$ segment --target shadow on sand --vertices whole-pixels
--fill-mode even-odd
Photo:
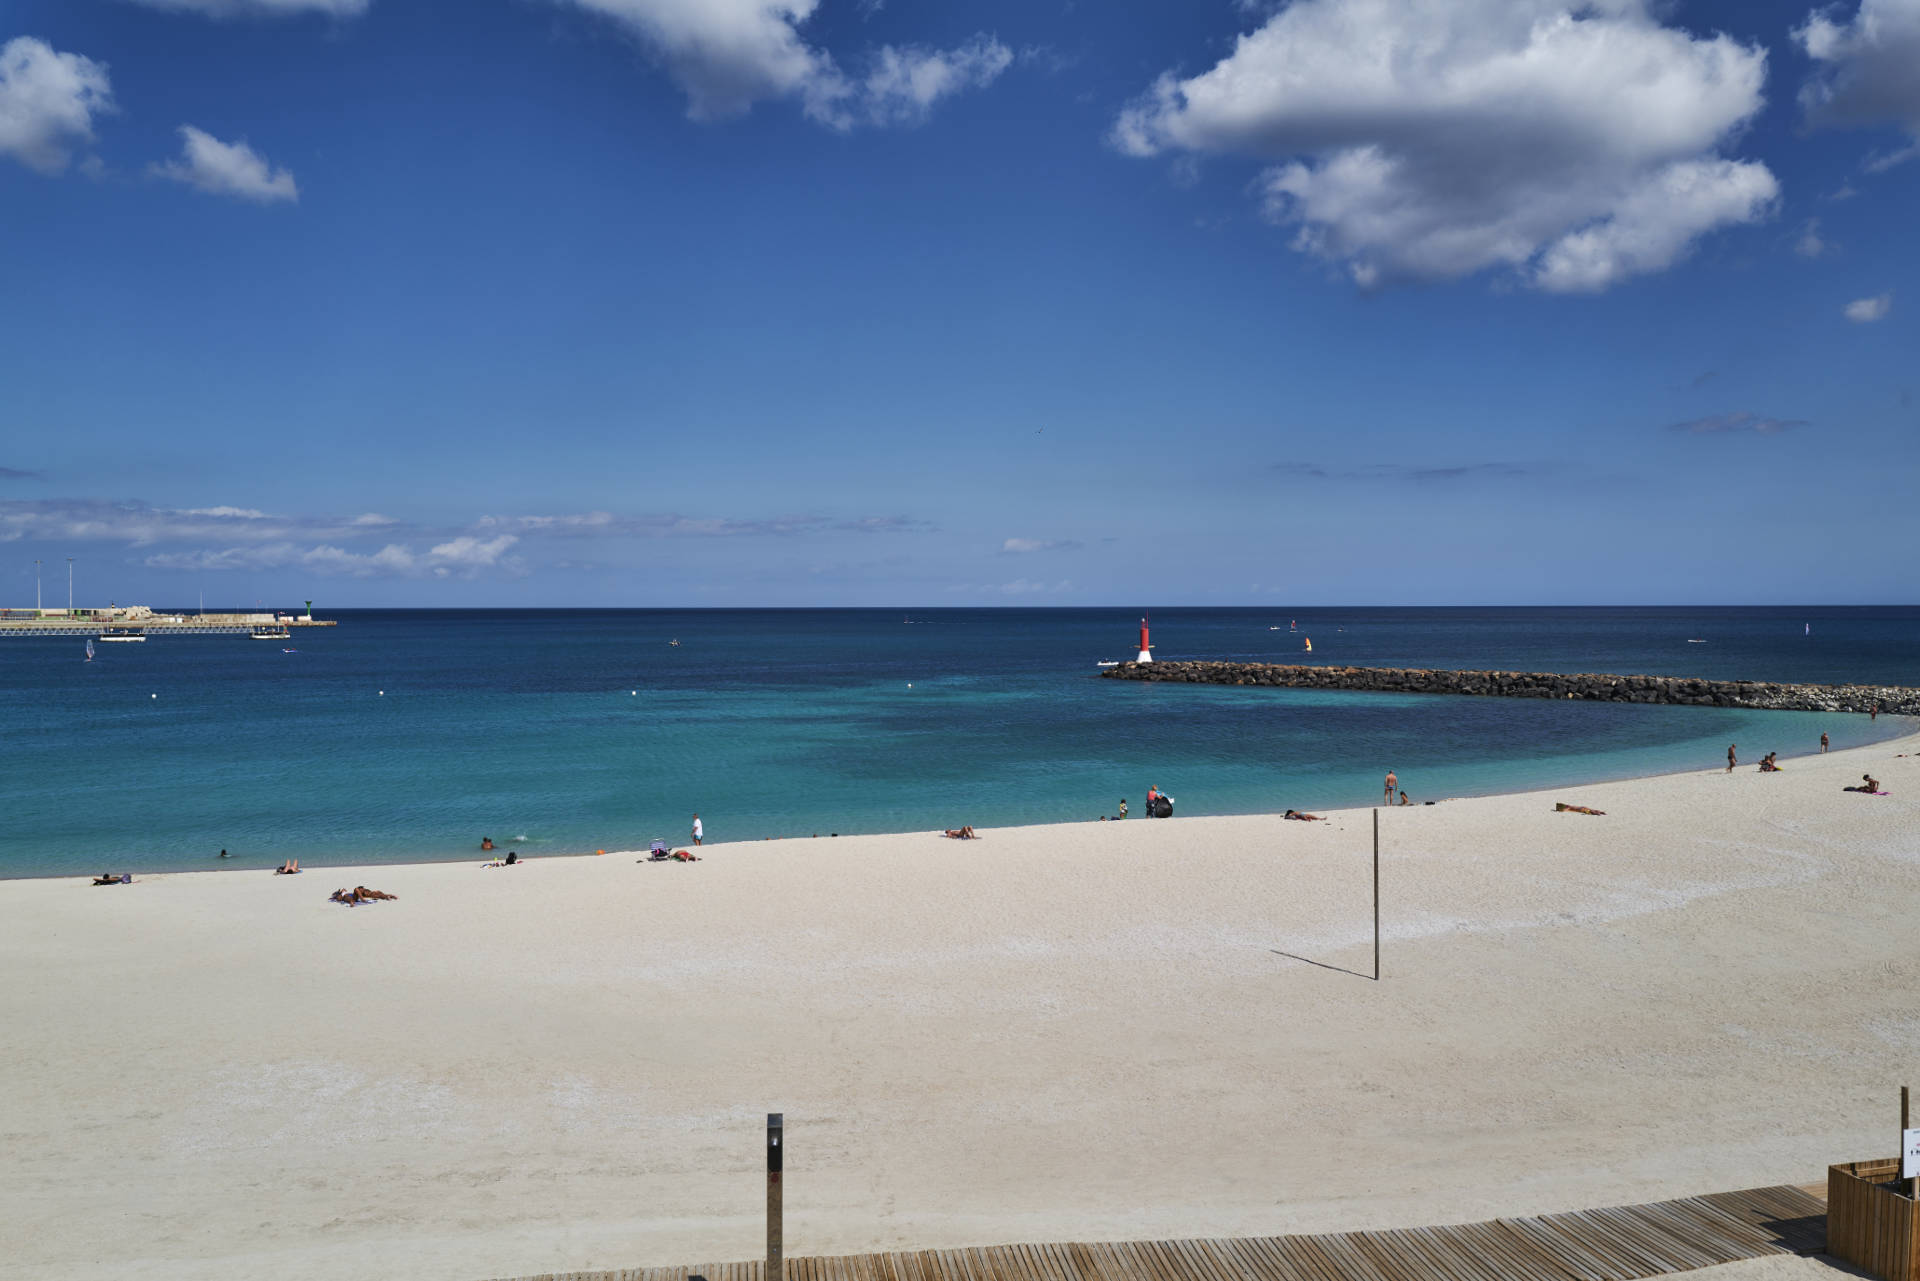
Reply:
[[[1349,969],[1321,961],[1276,949],[1271,949],[1273,954],[1289,959],[1371,981],[1377,981],[1377,976]]]

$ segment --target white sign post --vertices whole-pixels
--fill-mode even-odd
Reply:
[[[1920,1128],[1911,1128],[1903,1131],[1902,1142],[1901,1179],[1909,1179],[1920,1177]]]

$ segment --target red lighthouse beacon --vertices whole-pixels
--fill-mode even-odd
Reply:
[[[1149,663],[1153,661],[1150,648],[1148,621],[1144,616],[1141,620],[1139,650],[1135,663]]]

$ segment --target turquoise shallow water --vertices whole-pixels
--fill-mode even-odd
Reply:
[[[317,864],[472,857],[481,835],[531,855],[682,841],[697,809],[712,841],[1094,819],[1127,796],[1135,814],[1150,782],[1178,798],[1180,816],[1371,804],[1390,766],[1416,800],[1711,767],[1736,740],[1745,759],[1812,752],[1823,729],[1842,747],[1912,730],[1904,719],[1687,708],[1165,686],[1097,681],[1095,659],[1129,657],[1138,617],[1119,610],[341,612],[339,628],[296,634],[297,654],[243,638],[157,638],[139,646],[104,646],[89,665],[77,640],[0,640],[0,732],[4,732],[0,876],[210,867],[223,846],[249,867],[296,855]],[[1920,609],[1164,610],[1153,617],[1160,656],[1300,660],[1307,634],[1321,663],[1673,674],[1764,679],[1920,683]]]

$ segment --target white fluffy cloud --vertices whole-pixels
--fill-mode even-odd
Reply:
[[[93,116],[114,110],[107,66],[76,54],[58,52],[39,39],[22,36],[0,45],[0,155],[10,155],[42,173],[56,173],[68,166],[72,149],[92,141]]]
[[[1778,194],[1777,182],[1762,163],[1723,158],[1718,151],[1761,107],[1766,53],[1722,35],[1701,38],[1660,23],[1649,0],[1296,0],[1247,35],[1214,68],[1189,79],[1166,75],[1117,118],[1111,140],[1129,155],[1244,153],[1274,160],[1259,182],[1269,218],[1294,230],[1294,248],[1341,263],[1362,286],[1399,279],[1452,279],[1490,268],[1512,270],[1533,286],[1558,291],[1594,290],[1673,264],[1707,231],[1764,217]]]
[[[428,555],[436,568],[444,567],[471,570],[494,567],[500,564],[505,553],[520,540],[514,535],[502,535],[487,539],[464,535],[432,547]]]
[[[1847,303],[1843,310],[1845,317],[1850,321],[1863,324],[1877,322],[1885,317],[1890,313],[1894,297],[1890,291],[1879,295],[1860,299]]]
[[[214,18],[269,17],[313,13],[342,18],[358,16],[368,9],[371,0],[132,0],[137,4],[160,10],[195,13]]]
[[[1894,123],[1920,142],[1920,0],[1862,0],[1852,18],[1836,22],[1827,9],[1814,11],[1793,35],[1818,66],[1816,74],[1803,88],[1799,97],[1809,123],[1819,126],[1850,127]],[[1902,158],[1914,154],[1911,149],[1895,154]]]
[[[181,159],[150,167],[156,175],[184,183],[211,194],[229,195],[261,203],[298,202],[298,190],[292,173],[285,169],[274,170],[266,159],[244,142],[225,143],[192,125],[182,125],[179,130],[183,143]]]
[[[818,7],[819,0],[559,0],[613,19],[658,55],[687,96],[689,117],[703,122],[740,116],[761,100],[796,98],[810,117],[839,130],[858,124],[919,123],[937,99],[993,81],[1012,60],[1011,50],[983,34],[949,51],[884,46],[876,53],[872,69],[864,79],[849,79],[826,52],[807,43],[799,30]]]

